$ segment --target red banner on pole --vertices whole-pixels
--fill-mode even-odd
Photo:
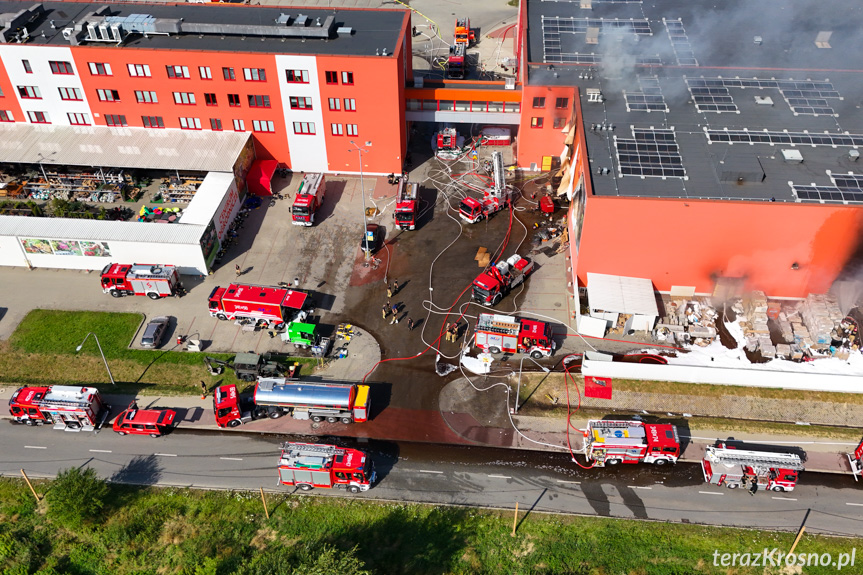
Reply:
[[[604,377],[584,376],[585,388],[584,392],[586,397],[601,399],[606,399],[610,400],[612,397],[612,378]]]

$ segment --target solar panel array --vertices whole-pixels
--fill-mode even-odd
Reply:
[[[700,112],[735,112],[740,113],[738,109],[726,87],[711,85],[710,81],[702,78],[686,78],[686,82],[697,110]]]
[[[637,78],[641,89],[639,92],[632,92],[624,91],[624,95],[627,111],[657,111],[668,112],[669,110],[664,100],[658,79],[654,76]]]
[[[698,66],[698,62],[694,55],[692,48],[684,29],[681,19],[673,20],[663,18],[663,22],[670,40],[679,66]]]
[[[561,39],[561,34],[572,34],[587,33],[588,28],[595,27],[603,29],[622,30],[638,35],[652,35],[647,19],[634,19],[622,20],[618,19],[549,17],[542,15],[543,63],[598,64],[602,61],[600,55],[592,53],[582,53],[564,51]]]
[[[714,78],[687,79],[687,84],[691,87],[696,86],[711,90],[726,90],[730,88],[741,88],[778,89],[795,115],[835,115],[833,108],[828,104],[827,99],[843,99],[830,81],[821,82],[767,79]],[[726,110],[705,110],[709,111],[728,111]]]
[[[852,190],[863,190],[863,174],[856,174],[852,173],[844,174],[833,174],[828,172],[832,181],[838,188]]]
[[[660,177],[664,179],[669,177],[686,178],[685,171],[673,129],[647,129],[633,128],[633,139],[614,137],[620,176]]]
[[[777,144],[796,145],[827,146],[837,147],[842,146],[856,147],[863,146],[863,134],[840,134],[778,131],[762,130],[764,131],[732,130],[725,129],[719,130],[705,129],[705,133],[710,143],[718,142],[731,143],[746,143],[753,144],[760,143],[773,145]]]
[[[791,184],[792,191],[800,201],[821,202],[830,202],[859,203],[863,202],[863,189],[845,189],[833,186],[802,185]]]

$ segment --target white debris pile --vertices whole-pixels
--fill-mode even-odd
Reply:
[[[829,347],[833,335],[844,317],[839,308],[837,299],[831,295],[819,294],[809,294],[800,307],[802,319],[808,329],[810,336],[818,348],[824,348]]]
[[[672,340],[680,345],[687,345],[693,343],[700,346],[707,346],[717,337],[716,322],[718,314],[707,298],[688,299],[684,298],[673,298],[665,303],[665,313],[662,321],[656,327],[654,331],[654,337],[660,341]]]

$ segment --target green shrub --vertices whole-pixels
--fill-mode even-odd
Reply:
[[[48,516],[53,520],[72,527],[78,527],[96,518],[104,506],[109,490],[105,481],[97,477],[94,469],[90,468],[83,470],[76,468],[70,468],[60,472],[56,480],[45,496],[48,503]]]

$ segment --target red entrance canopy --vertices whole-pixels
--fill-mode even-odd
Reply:
[[[274,160],[257,160],[252,165],[248,173],[247,180],[248,187],[251,194],[257,196],[272,196],[271,180],[278,166],[278,162]]]

